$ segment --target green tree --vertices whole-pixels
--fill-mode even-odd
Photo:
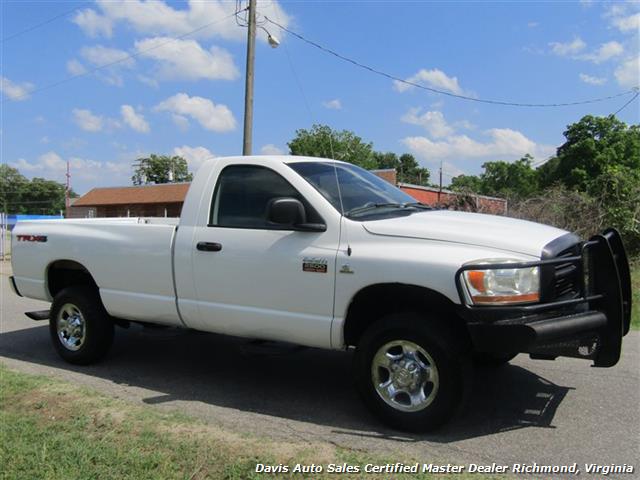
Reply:
[[[481,176],[481,188],[480,193],[484,194],[509,198],[525,198],[535,194],[538,190],[538,179],[536,171],[532,167],[533,157],[527,153],[525,156],[514,162],[496,161],[483,164],[484,172]]]
[[[54,181],[36,177],[30,181],[16,169],[5,165],[0,165],[0,209],[8,213],[23,214],[43,214],[56,215],[65,210],[65,197],[66,187],[62,184]],[[78,195],[71,190],[70,197],[74,198]]]
[[[138,163],[132,177],[132,181],[134,185],[190,182],[193,178],[193,174],[188,171],[188,166],[186,160],[179,156],[172,156],[152,154],[148,157],[136,159]]]
[[[560,185],[564,186],[564,183],[560,181],[557,176],[557,170],[559,161],[560,161],[558,157],[552,157],[544,163],[537,168],[538,182],[540,189],[546,189],[555,185],[561,184]]]
[[[429,170],[420,166],[413,155],[406,153],[399,156],[392,152],[374,152],[373,156],[376,166],[375,168],[382,169],[387,169],[392,168],[396,169],[398,182],[405,183],[409,183],[419,185],[429,185],[430,174]]]
[[[544,188],[556,182],[571,190],[585,193],[598,202],[604,213],[605,223],[618,229],[623,235],[628,246],[633,253],[640,250],[640,125],[628,125],[611,115],[604,117],[588,115],[573,124],[569,125],[564,133],[566,142],[558,148],[556,157],[541,167],[538,172],[539,182]]]
[[[480,193],[482,189],[482,181],[479,176],[473,175],[458,175],[460,176],[453,177],[449,186],[450,189],[454,191],[468,193]]]
[[[568,126],[564,134],[567,141],[557,149],[557,161],[549,164],[546,169],[542,170],[545,174],[543,186],[548,186],[550,182],[560,182],[569,188],[581,191],[587,191],[591,182],[600,176],[611,167],[616,166],[624,167],[634,170],[640,169],[640,125],[633,125],[629,126],[612,115],[605,117],[599,117],[587,115],[577,122]]]
[[[377,168],[377,164],[373,154],[373,147],[371,142],[364,142],[362,138],[347,130],[337,131],[326,125],[314,124],[310,130],[304,129],[297,130],[295,136],[288,144],[291,155],[331,158],[355,164],[367,169]]]
[[[509,198],[526,198],[538,192],[538,178],[536,170],[532,168],[533,157],[527,153],[525,156],[514,162],[499,161],[487,162],[482,165],[484,171],[480,176],[468,175],[461,175],[453,178],[450,186],[451,190]]]
[[[10,167],[3,163],[0,167],[0,211],[15,213],[23,213],[18,211],[22,199],[22,195],[26,192],[26,186],[29,182],[17,169]]]

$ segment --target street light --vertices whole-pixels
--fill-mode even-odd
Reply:
[[[252,151],[252,135],[253,113],[254,83],[255,45],[256,31],[256,0],[249,0],[247,26],[248,26],[247,49],[245,91],[244,120],[243,143],[243,155],[251,155]],[[263,26],[259,26],[267,33],[267,38],[269,45],[273,48],[277,48],[280,43],[278,39],[270,34]]]
[[[264,29],[268,36],[267,38],[269,45],[273,48],[277,48],[280,44],[279,40],[274,36],[270,34],[267,30],[262,27]]]

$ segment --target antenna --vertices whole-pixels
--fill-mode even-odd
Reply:
[[[65,212],[68,216],[68,210],[70,207],[70,177],[71,179],[70,170],[70,164],[68,160],[67,159],[66,166],[66,181],[65,200],[65,204],[66,212]]]
[[[442,170],[443,164],[441,159],[439,171],[439,187],[438,194],[437,199],[438,197],[438,203],[440,203],[442,190]]]

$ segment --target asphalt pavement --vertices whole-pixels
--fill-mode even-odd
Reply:
[[[79,367],[63,363],[51,346],[46,322],[35,322],[26,318],[22,312],[48,308],[48,304],[15,296],[9,289],[6,263],[0,279],[0,361],[19,371],[42,374],[90,387],[110,396],[158,408],[178,410],[222,427],[269,438],[329,443],[393,458],[397,452],[422,462],[497,463],[579,464],[633,464],[637,473],[619,478],[639,477],[640,458],[640,332],[633,331],[624,339],[622,360],[612,369],[597,369],[580,360],[535,361],[522,354],[505,367],[477,369],[471,395],[457,419],[437,432],[423,435],[405,434],[382,427],[363,407],[351,383],[351,353],[266,344],[261,346],[241,339],[177,329],[118,328],[114,345],[108,357],[98,365]]]

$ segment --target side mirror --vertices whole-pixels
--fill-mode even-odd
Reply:
[[[272,198],[267,207],[267,221],[278,226],[301,231],[313,231],[317,232],[326,231],[326,225],[322,224],[311,224],[307,223],[306,213],[304,205],[297,199],[290,197]]]
[[[306,223],[306,214],[304,206],[300,201],[294,198],[285,197],[283,198],[275,198],[270,201],[267,208],[267,220],[274,224],[282,226],[293,226],[297,224]]]

